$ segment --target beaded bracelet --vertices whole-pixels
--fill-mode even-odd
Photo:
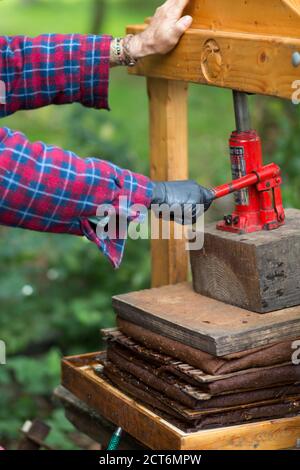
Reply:
[[[137,61],[134,57],[130,54],[129,47],[130,42],[134,35],[128,35],[124,38],[118,37],[114,38],[111,44],[110,58],[111,62],[120,65],[131,67],[136,65]]]
[[[128,67],[132,67],[136,65],[137,61],[137,59],[132,56],[130,52],[129,45],[134,36],[133,34],[129,34],[124,38],[123,43],[123,47],[125,59],[125,62]]]

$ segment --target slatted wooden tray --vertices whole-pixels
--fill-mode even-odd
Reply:
[[[114,387],[93,372],[93,367],[104,353],[97,352],[88,354],[63,358],[62,364],[62,385],[66,388],[100,415],[116,425],[121,427],[137,440],[151,449],[158,450],[274,450],[293,448],[300,437],[300,416],[216,429],[201,431],[189,434],[183,432],[165,420]]]

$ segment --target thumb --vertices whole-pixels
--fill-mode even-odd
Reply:
[[[178,32],[182,34],[191,26],[193,19],[191,16],[187,15],[185,16],[183,16],[176,24],[176,28],[178,31]]]

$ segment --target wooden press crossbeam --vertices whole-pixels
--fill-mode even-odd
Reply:
[[[155,56],[141,60],[131,73],[139,75],[206,84],[225,88],[236,89],[246,92],[263,94],[290,99],[293,92],[292,83],[300,78],[300,67],[295,67],[292,62],[293,53],[300,52],[300,0],[250,0],[246,2],[241,0],[192,0],[186,12],[193,16],[194,20],[192,27],[183,37],[177,48],[165,57]],[[142,31],[148,24],[129,26],[127,31],[135,34]]]
[[[148,90],[150,101],[150,138],[151,176],[153,180],[187,179],[188,173],[187,92],[187,83],[191,82],[290,99],[294,91],[292,87],[293,82],[300,79],[300,65],[293,64],[293,53],[300,53],[300,0],[191,0],[185,13],[192,15],[194,20],[191,28],[185,33],[177,47],[165,56],[152,56],[139,61],[138,65],[130,70],[131,74],[146,76],[148,80]],[[187,277],[187,254],[184,248],[184,242],[176,240],[159,240],[152,243],[152,283],[153,287],[185,281]],[[128,26],[127,32],[137,34],[147,27],[147,19],[143,25]]]

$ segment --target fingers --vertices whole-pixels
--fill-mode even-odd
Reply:
[[[183,34],[191,25],[193,20],[191,16],[187,15],[183,17],[176,23],[176,30],[177,30],[179,34]]]
[[[190,0],[167,0],[162,6],[158,7],[147,29],[139,36],[141,37],[143,33],[144,45],[141,49],[146,51],[143,56],[153,54],[165,54],[171,51],[176,46],[182,35],[191,25],[193,20],[190,15],[183,15],[183,10]]]

